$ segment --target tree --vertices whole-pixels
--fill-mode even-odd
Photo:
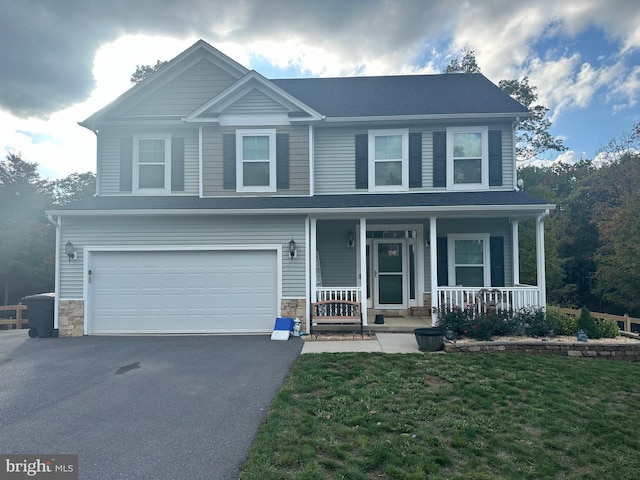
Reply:
[[[138,84],[149,76],[157,71],[169,62],[167,61],[162,61],[158,59],[154,66],[148,65],[137,65],[135,71],[132,75],[130,79],[132,84]]]
[[[457,57],[453,58],[449,64],[445,69],[443,73],[447,74],[458,73],[481,73],[481,70],[476,61],[475,55],[475,51],[466,49],[461,61]]]
[[[95,194],[96,190],[96,177],[94,173],[90,172],[84,173],[73,173],[62,179],[54,181],[52,185],[52,203],[55,205],[60,205],[87,198]]]
[[[637,123],[630,134],[624,134],[621,141],[611,140],[605,149],[612,161],[599,170],[596,180],[603,193],[606,201],[594,206],[594,223],[598,228],[601,245],[596,254],[597,268],[596,276],[597,282],[597,291],[603,299],[621,307],[627,313],[640,314],[640,246],[640,163],[640,123]]]
[[[549,132],[551,123],[547,116],[549,109],[541,105],[533,105],[538,97],[535,91],[537,87],[530,85],[528,77],[517,80],[500,80],[498,86],[528,109],[531,114],[530,118],[522,118],[516,125],[516,160],[523,161],[550,150],[561,152],[568,150],[562,140],[553,138]],[[477,64],[474,50],[466,50],[461,62],[457,57],[451,60],[443,72],[444,74],[459,73],[477,74],[482,72]]]
[[[516,158],[521,161],[529,159],[550,150],[561,152],[568,150],[561,139],[553,138],[549,132],[551,121],[547,118],[548,108],[541,105],[533,105],[538,96],[534,91],[538,88],[530,85],[528,77],[518,80],[500,80],[498,86],[528,109],[532,117],[520,119],[516,125]]]
[[[44,214],[45,209],[50,205],[50,184],[41,179],[37,171],[37,164],[23,160],[19,154],[9,153],[4,160],[0,160],[0,216],[3,220],[3,226],[0,230],[0,281],[3,304],[16,302],[27,294],[53,290],[54,268],[55,228],[47,220]]]

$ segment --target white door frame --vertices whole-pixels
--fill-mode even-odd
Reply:
[[[405,282],[406,286],[406,298],[405,307],[394,306],[384,307],[387,309],[397,309],[415,306],[423,306],[424,278],[424,224],[373,224],[366,222],[366,231],[389,230],[415,230],[417,235],[415,239],[409,239],[405,238],[406,244],[405,262],[406,278]],[[374,243],[372,238],[366,238],[366,244],[370,249],[370,281],[371,295],[367,300],[367,308],[374,308],[375,283],[374,272]],[[415,299],[409,299],[409,245],[413,244],[415,249]],[[360,261],[358,261],[357,268],[360,272]],[[362,255],[366,259],[366,255]]]

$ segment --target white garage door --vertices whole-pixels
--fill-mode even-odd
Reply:
[[[231,333],[272,331],[277,313],[277,275],[275,251],[154,251],[150,252],[93,252],[91,258],[89,292],[91,296],[91,317],[89,321],[89,333]]]

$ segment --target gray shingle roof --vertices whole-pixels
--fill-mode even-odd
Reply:
[[[437,75],[420,75],[361,77],[274,79],[269,81],[327,117],[387,116],[402,115],[498,114],[527,114],[528,110],[481,74],[441,74]]]
[[[407,207],[424,207],[425,212],[431,208],[446,207],[459,207],[463,211],[465,206],[504,206],[549,208],[549,202],[523,192],[509,191],[488,191],[486,192],[448,192],[426,193],[345,195],[292,196],[270,197],[227,197],[205,198],[182,196],[110,196],[94,197],[67,205],[53,208],[51,212],[130,210],[229,210],[241,212],[243,210],[280,210],[286,214],[288,210],[312,212],[323,209],[345,209],[396,208],[400,211]]]

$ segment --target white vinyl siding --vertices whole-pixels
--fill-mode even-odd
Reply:
[[[78,258],[69,262],[64,252],[61,252],[60,268],[61,274],[61,299],[83,299],[83,246],[112,246],[116,247],[137,246],[194,246],[282,244],[282,293],[284,297],[305,298],[305,269],[306,257],[304,236],[305,230],[305,222],[303,217],[282,216],[209,216],[176,215],[172,216],[68,217],[62,217],[62,246],[70,239],[78,253]],[[297,243],[297,258],[292,260],[288,257],[288,243],[293,238]]]
[[[100,131],[98,142],[98,178],[99,186],[98,191],[100,195],[131,195],[131,192],[120,192],[120,139],[126,137],[132,137],[134,132],[120,128],[109,129],[105,128]],[[199,136],[198,127],[194,128],[186,128],[172,129],[170,133],[172,137],[184,137],[184,191],[172,192],[173,195],[199,195]],[[141,127],[135,130],[136,135],[159,133],[147,127]]]
[[[255,88],[238,100],[224,109],[224,114],[244,115],[267,114],[278,114],[287,113],[287,109],[282,105],[263,93],[256,89]],[[204,115],[206,118],[206,113]]]
[[[193,111],[223,91],[238,80],[231,75],[207,60],[203,59],[153,93],[122,113],[123,116],[185,116]]]
[[[316,127],[314,131],[315,151],[315,194],[365,193],[355,188],[355,135],[369,132],[365,129],[354,127],[335,127]],[[425,192],[443,190],[433,187],[433,131],[446,131],[446,126],[436,124],[425,126],[412,126],[408,131],[422,133],[422,189],[411,188],[412,192],[423,191]],[[514,185],[513,132],[509,124],[489,124],[488,130],[502,130],[503,176],[503,185],[488,187],[497,190],[512,190]]]

